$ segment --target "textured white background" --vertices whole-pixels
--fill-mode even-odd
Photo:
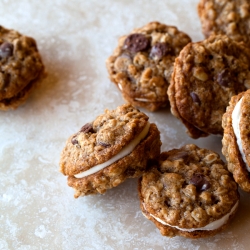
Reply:
[[[65,250],[80,249],[197,249],[249,249],[250,211],[249,195],[241,193],[240,211],[227,230],[213,238],[193,240],[178,237],[170,239],[162,236],[152,223],[144,218],[140,212],[137,194],[137,180],[131,179],[102,195],[90,196],[77,199],[73,199],[73,190],[67,186],[66,179],[58,170],[60,154],[67,138],[85,124],[103,112],[105,108],[113,109],[124,102],[120,94],[108,78],[105,66],[105,61],[115,47],[119,36],[129,33],[133,28],[142,26],[151,21],[157,21],[176,26],[187,33],[195,41],[203,39],[196,9],[197,0],[132,1],[98,0],[80,1],[55,0],[31,1],[1,0],[0,5],[0,24],[8,28],[13,28],[24,34],[34,37],[37,41],[48,75],[41,86],[31,95],[26,104],[14,111],[0,112],[0,249],[33,249],[61,249]],[[163,151],[192,142],[200,146],[212,149],[220,153],[221,149],[221,137],[210,137],[194,141],[188,137],[182,124],[171,115],[169,108],[155,113],[150,113],[144,110],[149,116],[151,121],[157,124],[161,132]]]

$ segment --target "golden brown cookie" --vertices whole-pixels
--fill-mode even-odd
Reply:
[[[200,148],[192,144],[190,144],[179,149],[175,149],[161,153],[160,157],[157,163],[151,166],[149,170],[143,174],[139,181],[138,187],[140,200],[140,206],[145,217],[152,221],[160,231],[162,235],[170,237],[178,236],[182,236],[190,238],[196,238],[213,236],[225,228],[230,222],[237,210],[239,203],[239,196],[236,182],[233,179],[225,164],[220,158],[218,154],[210,150]]]
[[[200,0],[198,7],[198,12],[201,22],[202,26],[202,30],[205,36],[208,37],[212,34],[221,34],[229,36],[232,39],[239,42],[244,41],[248,47],[250,44],[250,4],[249,0]]]
[[[240,43],[234,41],[226,36],[217,35],[219,36],[212,36],[200,42],[190,43],[184,47],[180,54],[175,60],[174,69],[170,86],[168,92],[172,114],[179,118],[187,128],[189,135],[194,138],[204,137],[210,134],[223,135],[223,130],[221,124],[222,116],[225,112],[231,97],[249,88],[250,84],[250,50]]]
[[[228,162],[228,169],[232,173],[235,180],[244,191],[250,192],[250,179],[249,175],[250,169],[250,136],[250,90],[249,90],[240,94],[232,97],[226,112],[223,116],[222,125],[224,129],[224,133],[222,141],[223,146],[222,151],[225,157]]]
[[[61,154],[60,165],[60,170],[63,174],[68,176],[68,185],[75,189],[75,197],[98,193],[104,193],[106,190],[116,186],[123,182],[128,178],[139,177],[146,168],[149,161],[158,157],[160,153],[161,142],[160,137],[160,133],[155,124],[149,122],[147,116],[129,104],[125,104],[116,108],[115,110],[106,110],[104,114],[99,116],[93,121],[84,125],[79,132],[73,135],[67,140],[66,145]]]
[[[10,30],[3,28],[5,27],[0,26],[0,65],[1,69],[0,76],[0,110],[14,109],[25,102],[32,90],[36,87],[38,83],[44,76],[44,68],[41,57],[38,51],[37,47],[36,42],[33,38],[25,36],[14,30]]]
[[[125,100],[135,106],[145,108],[151,111],[154,111],[160,108],[168,105],[167,90],[171,76],[175,58],[183,47],[191,41],[190,37],[173,26],[169,26],[158,22],[152,22],[142,27],[134,30],[133,30],[131,34],[123,36],[118,40],[118,47],[114,50],[113,55],[108,58],[106,62],[111,81],[115,83],[121,92]]]

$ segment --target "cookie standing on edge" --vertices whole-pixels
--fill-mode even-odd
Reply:
[[[106,62],[111,81],[115,83],[121,92],[125,100],[137,107],[142,107],[152,111],[159,109],[168,105],[167,90],[171,76],[175,58],[179,53],[183,47],[191,41],[190,37],[173,26],[169,26],[156,22],[152,22],[140,28],[136,29],[129,35],[123,36],[119,39],[118,46],[113,53],[113,55],[108,58]]]
[[[39,82],[44,76],[44,68],[41,57],[38,51],[37,47],[36,42],[33,38],[25,36],[21,34],[14,30],[10,30],[3,28],[5,27],[0,26],[0,64],[1,68],[0,77],[0,110],[14,109],[25,102],[32,90],[36,87]]]
[[[139,177],[146,168],[148,161],[157,158],[160,153],[161,142],[160,137],[160,133],[155,124],[149,122],[147,116],[129,104],[125,104],[111,111],[106,110],[104,114],[97,117],[94,121],[83,126],[80,131],[69,138],[61,154],[60,165],[60,170],[63,174],[68,176],[68,186],[75,188],[75,198],[86,195],[106,192],[106,190],[116,186],[123,182],[128,178]]]
[[[200,0],[198,7],[198,12],[201,22],[203,34],[208,37],[212,34],[221,34],[226,35],[235,40],[239,42],[244,41],[248,47],[250,44],[250,4],[249,0]]]
[[[239,94],[239,95],[232,97],[226,112],[223,116],[222,123],[224,130],[224,135],[222,141],[222,152],[226,159],[228,163],[228,167],[229,171],[233,174],[235,180],[244,191],[250,192],[250,179],[249,175],[250,171],[250,140],[249,136],[250,132],[250,90],[247,91]]]
[[[218,154],[210,150],[200,148],[191,144],[178,149],[174,149],[168,152],[163,152],[160,156],[158,163],[149,170],[140,178],[138,187],[140,200],[140,206],[145,217],[152,221],[160,231],[162,235],[170,237],[178,236],[182,236],[190,238],[196,238],[213,236],[225,228],[229,223],[236,212],[239,204],[239,196],[236,184],[227,168],[225,163],[221,160]]]
[[[212,36],[205,40],[195,43],[191,43],[184,47],[175,61],[171,82],[168,92],[171,107],[171,111],[173,115],[180,119],[187,128],[187,133],[193,138],[205,137],[210,134],[223,135],[223,130],[221,124],[222,120],[222,116],[225,112],[231,97],[245,90],[250,87],[250,50],[240,43],[234,41],[226,36],[217,35],[219,36]]]

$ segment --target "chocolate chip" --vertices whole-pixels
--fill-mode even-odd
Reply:
[[[136,170],[134,169],[129,169],[129,168],[123,173],[128,177],[134,177],[134,176],[136,172]]]
[[[201,101],[199,97],[195,92],[191,92],[190,95],[191,96],[193,101],[198,104],[200,105],[201,103]]]
[[[142,34],[135,33],[130,35],[125,39],[124,45],[124,49],[127,50],[132,53],[136,53],[144,50],[148,48],[149,44],[149,40],[146,36]]]
[[[76,135],[72,137],[71,142],[74,146],[75,145],[78,144],[78,140],[76,139],[77,135]]]
[[[5,58],[9,57],[13,55],[13,44],[6,42],[5,42],[1,44],[0,47],[0,56],[1,58]]]
[[[99,141],[98,144],[104,147],[109,147],[110,145],[110,144],[103,142]]]
[[[166,54],[171,52],[172,50],[170,46],[165,43],[156,43],[152,48],[150,54],[150,56],[151,58],[159,60],[163,58]]]
[[[188,157],[188,153],[184,151],[180,151],[182,152],[176,152],[178,153],[169,156],[168,159],[168,160],[173,161],[177,160],[182,159],[185,161]]]
[[[204,175],[199,173],[195,173],[195,175],[194,173],[191,179],[190,178],[189,184],[193,184],[195,187],[196,185],[197,191],[204,191],[210,188],[211,184],[206,180]]]
[[[80,132],[86,133],[90,133],[88,132],[93,133],[94,133],[94,131],[92,125],[93,124],[88,123],[84,125],[80,130]]]
[[[227,68],[225,69],[217,75],[217,81],[219,84],[220,85],[223,87],[229,87],[231,82],[233,81],[231,71]]]

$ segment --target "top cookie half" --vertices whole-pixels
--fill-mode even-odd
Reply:
[[[87,170],[97,165],[105,162],[120,152],[122,148],[130,142],[143,131],[148,122],[148,116],[138,110],[129,104],[125,104],[114,110],[106,110],[104,114],[99,116],[93,121],[84,125],[78,133],[76,133],[69,138],[64,149],[63,150],[61,155],[60,166],[61,171],[63,174],[71,176]]]
[[[245,42],[249,47],[250,43],[250,4],[249,0],[200,0],[198,7],[198,14],[199,14],[202,26],[202,30],[205,36],[207,37],[213,33],[218,34],[224,34],[237,41],[241,41]]]
[[[110,78],[118,87],[121,91],[124,98],[130,103],[138,107],[143,107],[149,110],[154,111],[168,104],[167,90],[171,76],[174,60],[184,46],[190,42],[191,40],[188,35],[180,31],[175,26],[169,26],[156,22],[152,22],[140,28],[136,29],[131,32],[131,34],[123,36],[119,39],[117,48],[114,50],[113,55],[108,58],[106,63]]]
[[[223,130],[221,124],[222,117],[232,96],[237,94],[249,88],[250,84],[250,51],[241,43],[236,42],[226,36],[219,35],[212,36],[203,41],[189,44],[181,51],[180,55],[176,58],[171,83],[168,91],[172,112],[176,117],[180,118],[188,130],[189,135],[194,138],[205,136],[212,134],[223,134]]]

